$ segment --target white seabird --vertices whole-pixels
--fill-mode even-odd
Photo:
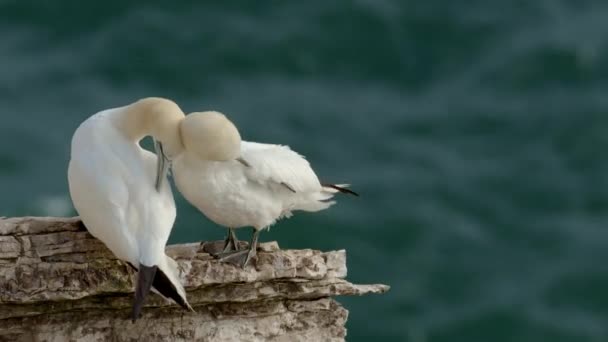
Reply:
[[[133,322],[139,317],[143,302],[152,285],[164,298],[170,298],[186,309],[192,310],[178,275],[177,263],[165,254],[165,247],[176,217],[176,209],[170,185],[165,179],[166,171],[169,166],[166,162],[184,150],[180,135],[180,124],[185,115],[174,102],[160,98],[146,98],[127,106],[102,111],[85,120],[77,129],[73,136],[68,174],[70,194],[75,208],[90,233],[101,241],[120,259],[126,261],[139,270],[132,315]],[[153,136],[158,143],[156,147],[163,155],[156,156],[140,147],[139,140],[148,135]]]
[[[223,253],[218,254],[222,260],[240,263],[243,268],[250,259],[256,255],[258,236],[261,230],[270,226],[283,217],[290,217],[293,211],[299,210],[313,212],[328,208],[335,203],[332,198],[336,192],[343,192],[358,195],[344,185],[322,184],[304,157],[293,151],[287,146],[242,141],[236,126],[222,114],[217,112],[189,113],[181,125],[191,129],[181,129],[186,149],[172,163],[173,175],[177,188],[188,201],[214,222],[229,229]],[[233,228],[252,227],[254,231],[248,250],[240,251]],[[199,153],[194,153],[195,149],[189,143],[199,144]],[[188,125],[189,120],[196,120],[199,125]]]

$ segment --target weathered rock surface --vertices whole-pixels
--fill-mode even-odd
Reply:
[[[244,270],[215,260],[198,243],[169,246],[166,252],[179,263],[182,280],[195,313],[188,312],[152,293],[147,300],[143,317],[133,325],[129,317],[133,296],[134,273],[128,265],[114,257],[101,242],[92,237],[77,218],[46,218],[24,217],[0,219],[0,341],[251,341],[343,341],[346,335],[345,324],[349,312],[330,297],[342,295],[362,295],[370,293],[382,293],[388,290],[387,285],[354,285],[344,279],[347,273],[345,251],[322,252],[313,250],[279,250],[277,243],[262,243],[258,252],[258,260]]]

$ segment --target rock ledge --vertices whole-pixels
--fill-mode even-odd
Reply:
[[[345,251],[322,252],[314,250],[280,250],[275,242],[261,244],[257,261],[244,270],[215,260],[201,249],[199,243],[168,246],[166,252],[178,262],[189,301],[197,312],[189,313],[154,294],[149,295],[143,317],[134,324],[129,319],[135,275],[129,266],[115,258],[103,244],[88,233],[78,218],[21,217],[17,218],[0,218],[0,341],[134,341],[343,341],[346,334],[345,323],[349,312],[330,297],[344,295],[360,295],[385,292],[390,288],[385,285],[355,285],[345,280],[347,272]]]

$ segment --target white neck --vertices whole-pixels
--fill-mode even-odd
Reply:
[[[177,105],[172,101],[161,98],[145,98],[123,108],[123,111],[116,117],[115,126],[131,141],[138,142],[146,136],[152,136],[163,144],[170,155],[176,155],[184,151],[184,147],[180,131],[180,122],[184,119],[185,115]]]

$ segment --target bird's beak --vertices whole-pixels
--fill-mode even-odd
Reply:
[[[166,179],[169,169],[170,163],[164,152],[163,146],[161,142],[154,140],[154,148],[157,155],[157,170],[155,184],[155,189],[160,192],[162,185],[163,180]]]
[[[241,157],[239,157],[235,159],[243,165],[247,167],[251,167],[251,166],[246,160]]]

